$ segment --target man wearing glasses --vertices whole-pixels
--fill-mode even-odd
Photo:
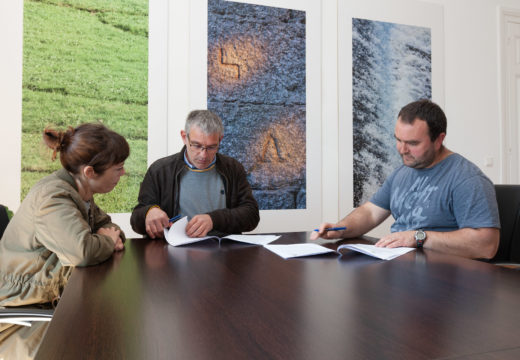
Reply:
[[[234,234],[253,230],[259,222],[258,204],[254,198],[243,167],[237,160],[218,153],[219,145],[223,137],[223,125],[221,119],[210,110],[193,110],[187,117],[185,127],[180,133],[185,146],[179,153],[158,160],[150,166],[141,185],[137,205],[131,214],[131,225],[135,232],[154,238],[163,237],[163,229],[171,225],[170,218],[188,216],[189,221],[186,227],[186,234],[191,237],[205,237],[209,232],[218,233]]]

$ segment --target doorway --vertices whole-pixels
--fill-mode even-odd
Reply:
[[[519,143],[520,135],[520,11],[501,10],[501,44],[502,49],[501,53],[502,59],[502,111],[503,115],[502,130],[502,182],[508,184],[516,184],[520,183],[520,147]]]

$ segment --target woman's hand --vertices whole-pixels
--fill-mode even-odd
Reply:
[[[115,251],[119,251],[124,249],[124,245],[122,240],[120,237],[120,230],[114,227],[109,227],[111,228],[101,228],[96,231],[97,234],[104,235],[109,237],[114,241],[115,247],[114,246]]]

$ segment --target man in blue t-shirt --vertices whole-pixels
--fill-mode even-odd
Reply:
[[[403,165],[396,169],[386,180],[383,185],[371,199],[353,211],[337,224],[323,223],[317,232],[313,232],[311,239],[321,238],[328,239],[357,237],[369,231],[380,224],[391,214],[395,220],[391,228],[391,233],[378,241],[375,246],[388,247],[423,247],[470,258],[492,258],[498,249],[500,224],[493,183],[482,172],[478,167],[460,155],[452,152],[443,145],[447,124],[445,114],[439,106],[428,100],[420,100],[404,106],[399,113],[395,128],[395,136],[399,153],[403,161]],[[326,228],[346,226],[345,231],[325,231]]]

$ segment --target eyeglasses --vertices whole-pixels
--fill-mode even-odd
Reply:
[[[190,140],[188,135],[188,139],[189,143],[191,149],[199,153],[204,151],[204,150],[208,153],[215,153],[218,151],[219,145],[214,145],[208,146],[206,147],[199,144],[192,144]]]

